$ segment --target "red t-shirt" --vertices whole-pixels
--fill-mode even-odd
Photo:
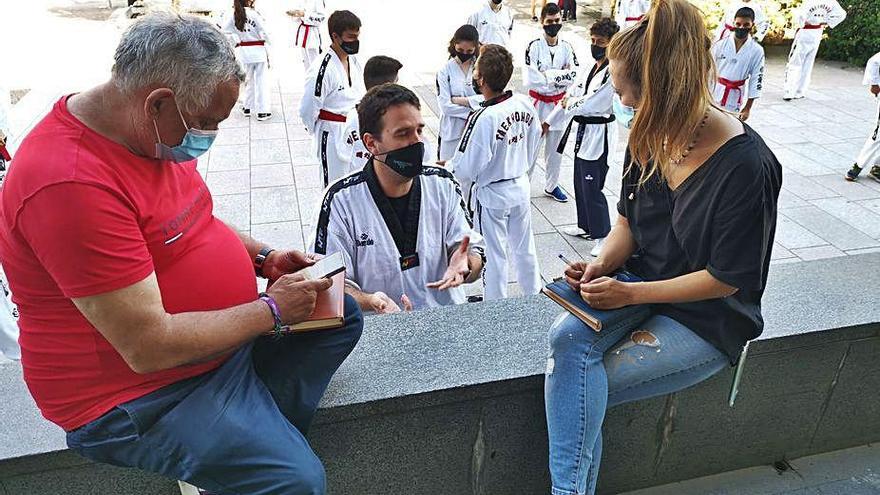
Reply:
[[[86,127],[67,110],[67,97],[63,97],[23,141],[5,181],[0,202],[0,258],[21,314],[19,322],[24,378],[44,417],[69,431],[94,420],[117,405],[139,397],[167,385],[215,369],[224,359],[147,374],[135,374],[108,341],[85,318],[70,300],[122,289],[156,273],[164,307],[168,313],[215,310],[253,301],[258,293],[251,259],[237,234],[214,216],[212,198],[193,161],[181,164],[140,157]]]

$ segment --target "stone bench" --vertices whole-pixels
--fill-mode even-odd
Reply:
[[[527,494],[548,492],[546,427],[543,411],[543,375],[547,350],[546,330],[560,310],[545,297],[537,296],[367,319],[363,340],[334,378],[309,437],[326,465],[330,494]],[[612,493],[880,441],[880,366],[880,308],[875,301],[880,282],[880,252],[830,260],[774,265],[764,302],[765,334],[752,345],[735,408],[727,405],[732,369],[687,391],[616,407],[609,412],[604,429],[605,449],[599,492]],[[40,418],[20,379],[19,366],[0,366],[0,492],[8,495],[56,493],[174,494],[175,483],[144,473],[92,464],[66,450],[61,431]]]

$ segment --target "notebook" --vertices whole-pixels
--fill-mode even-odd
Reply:
[[[343,271],[331,277],[333,284],[329,289],[318,293],[316,303],[315,309],[306,321],[284,328],[285,332],[300,333],[314,331],[341,328],[344,324],[344,300],[345,272]]]
[[[610,328],[624,320],[628,320],[635,317],[647,318],[650,309],[645,305],[628,306],[613,310],[600,310],[592,308],[584,301],[578,292],[571,288],[564,279],[559,279],[542,288],[542,293],[561,306],[566,310],[578,318],[591,328],[598,332],[605,328]],[[642,280],[629,272],[620,271],[613,276],[624,282],[636,282]]]

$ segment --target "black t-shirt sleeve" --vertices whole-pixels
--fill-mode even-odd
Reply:
[[[738,154],[730,156],[730,163],[736,163],[738,158],[741,164],[734,168],[719,182],[715,193],[716,201],[710,229],[710,252],[706,268],[713,277],[726,284],[741,290],[761,290],[763,286],[763,269],[765,258],[770,255],[769,237],[772,232],[772,220],[765,213],[773,209],[773,205],[768,205],[767,184],[764,169],[757,155]]]
[[[629,167],[630,159],[629,151],[627,149],[624,159],[623,172],[621,182],[621,187],[617,205],[617,210],[620,215],[625,218],[628,218],[626,207],[630,193],[633,191],[633,185],[638,183],[637,182],[633,183],[632,178],[635,167]]]

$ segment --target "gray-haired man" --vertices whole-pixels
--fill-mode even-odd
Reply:
[[[197,171],[195,159],[209,148],[218,127],[235,105],[243,74],[225,37],[215,27],[195,18],[156,13],[135,22],[121,38],[110,82],[61,100],[23,141],[0,197],[0,255],[20,310],[21,344],[25,380],[44,416],[66,430],[69,447],[95,461],[139,468],[196,484],[213,492],[284,495],[324,493],[324,470],[303,436],[332,375],[357,342],[363,324],[354,300],[346,300],[346,326],[337,330],[270,339],[259,337],[286,324],[303,321],[313,310],[317,293],[328,288],[330,281],[307,281],[292,273],[314,261],[298,251],[276,251],[234,231],[212,215],[212,197]],[[258,298],[254,272],[275,281],[267,293]]]

